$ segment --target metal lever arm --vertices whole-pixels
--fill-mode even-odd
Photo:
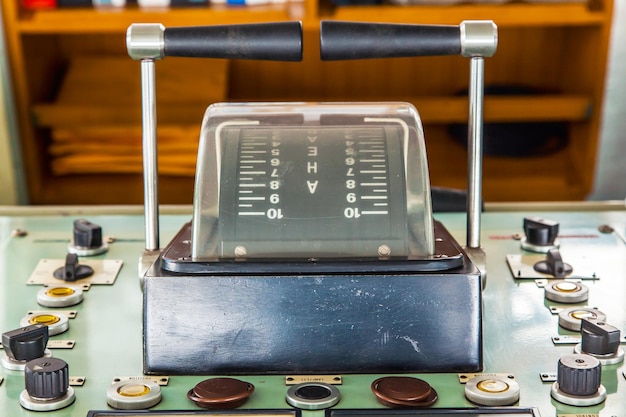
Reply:
[[[483,116],[484,58],[493,56],[496,52],[498,40],[496,25],[491,21],[465,21],[457,26],[367,23],[332,21],[322,21],[320,27],[321,35],[320,54],[322,60],[348,60],[353,59],[452,55],[460,55],[471,58],[469,90],[468,159],[467,248],[480,249],[480,212],[482,204],[482,152]]]
[[[156,86],[154,61],[168,56],[295,61],[302,61],[302,22],[287,22],[255,24],[167,28],[160,24],[131,24],[126,33],[127,52],[132,59],[141,60],[142,96],[142,138],[144,182],[144,199],[146,239],[146,252],[153,253],[159,249],[157,141],[156,136]]]
[[[302,61],[302,27],[301,22],[291,21],[287,22],[252,24],[185,27],[178,27],[166,28],[159,24],[132,24],[127,30],[127,46],[129,55],[134,59],[160,59],[166,56],[266,60],[291,61]]]
[[[322,21],[320,26],[321,38],[320,51],[322,60],[342,60],[376,58],[431,56],[453,55],[491,57],[495,53],[497,46],[497,29],[493,21],[465,21],[458,25],[427,25],[368,23],[337,21]]]

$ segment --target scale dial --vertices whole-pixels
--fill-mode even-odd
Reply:
[[[208,109],[202,133],[196,187],[192,250],[193,260],[228,259],[331,259],[364,258],[395,259],[430,255],[433,251],[433,231],[429,187],[422,132],[416,110],[409,104],[394,103],[382,105],[215,105]]]

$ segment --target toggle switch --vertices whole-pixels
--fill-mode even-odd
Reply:
[[[587,318],[581,320],[581,343],[575,346],[574,352],[586,354],[594,357],[598,359],[602,365],[611,365],[620,363],[624,361],[624,350],[620,347],[621,335],[620,330],[613,326],[609,325],[606,321],[592,318]]]
[[[340,392],[337,387],[329,384],[318,382],[307,382],[291,386],[286,393],[286,399],[287,403],[296,408],[307,410],[317,410],[329,408],[337,404],[340,400]]]
[[[93,269],[89,266],[79,264],[78,259],[78,255],[74,253],[67,253],[65,260],[65,265],[55,270],[53,274],[55,278],[60,279],[66,281],[73,282],[77,280],[87,278],[94,273]]]
[[[187,397],[198,406],[209,409],[227,409],[236,408],[244,404],[254,391],[254,385],[234,378],[221,377],[219,378],[212,378],[202,381],[187,393]]]
[[[599,360],[590,355],[580,354],[570,354],[561,358],[558,363],[557,380],[553,385],[551,389],[551,396],[556,400],[567,405],[580,406],[590,406],[598,404],[602,402],[606,399],[606,389],[601,383],[601,365]]]
[[[523,225],[525,236],[520,243],[522,248],[533,252],[546,253],[551,249],[556,249],[560,246],[557,237],[559,230],[559,223],[554,221],[538,217],[526,217],[523,221]]]
[[[23,408],[33,411],[52,411],[67,407],[75,401],[75,394],[73,389],[69,384],[69,368],[66,362],[57,358],[40,358],[28,362],[25,367],[25,388],[20,395],[20,403]]]
[[[371,384],[371,389],[378,401],[382,404],[393,408],[416,407],[427,407],[435,403],[438,398],[437,392],[426,381],[413,377],[397,376],[381,377]]]
[[[49,337],[48,327],[44,325],[39,324],[19,328],[2,334],[2,343],[5,353],[2,359],[2,366],[6,369],[18,371],[23,371],[27,362],[42,357],[52,357],[51,352],[46,349]]]
[[[547,251],[546,260],[537,262],[534,266],[534,270],[540,273],[554,276],[556,278],[563,278],[567,275],[572,273],[573,268],[568,264],[563,262],[561,255],[558,249],[551,249]]]
[[[101,254],[108,250],[108,245],[103,239],[101,226],[95,224],[83,219],[74,220],[73,227],[73,238],[68,247],[68,252],[83,256],[91,256]]]

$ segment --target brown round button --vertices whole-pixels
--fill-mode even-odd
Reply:
[[[384,405],[391,407],[424,407],[432,405],[438,398],[436,391],[426,382],[420,379],[412,377],[383,377],[374,381],[371,385],[371,389],[378,401]]]
[[[187,393],[187,397],[197,405],[204,408],[215,409],[226,409],[240,407],[254,391],[254,385],[234,378],[211,378],[198,383],[194,388]]]

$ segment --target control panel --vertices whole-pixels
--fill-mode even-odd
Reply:
[[[467,213],[433,213],[422,126],[416,110],[409,103],[293,103],[217,104],[209,107],[202,123],[193,208],[158,214],[154,63],[166,56],[299,61],[302,57],[302,25],[298,22],[166,29],[161,24],[132,24],[126,37],[129,57],[141,61],[145,207],[144,216],[130,208],[0,210],[0,285],[2,346],[0,384],[0,415],[90,416],[185,416],[194,415],[264,417],[524,416],[624,416],[626,392],[624,364],[626,271],[626,210],[609,204],[584,211],[585,204],[544,209],[519,206],[504,212],[491,207],[482,215],[480,198],[483,60],[495,54],[498,28],[492,21],[465,21],[457,26],[394,25],[327,21],[320,28],[320,57],[325,60],[462,54],[470,60]],[[159,235],[171,242],[161,250]]]
[[[109,214],[105,211],[68,216],[66,211],[25,209],[26,214],[6,213],[0,219],[0,278],[2,342],[0,378],[0,415],[113,416],[165,415],[321,416],[336,417],[420,415],[449,417],[454,415],[505,416],[623,416],[626,393],[626,369],[623,363],[626,321],[622,300],[626,290],[626,242],[626,213],[622,209],[590,211],[531,211],[522,206],[516,211],[499,212],[489,208],[483,215],[483,246],[487,254],[487,276],[482,293],[483,369],[477,372],[276,374],[144,375],[142,291],[136,265],[143,246],[143,215],[132,211]],[[162,214],[163,236],[173,237],[192,212],[190,208],[182,213]],[[458,240],[463,238],[465,215],[453,213],[434,214]],[[83,249],[106,248],[72,257],[77,240]],[[202,326],[201,315],[187,329]],[[86,268],[86,277],[77,276],[76,271]],[[92,237],[79,236],[87,229]]]

